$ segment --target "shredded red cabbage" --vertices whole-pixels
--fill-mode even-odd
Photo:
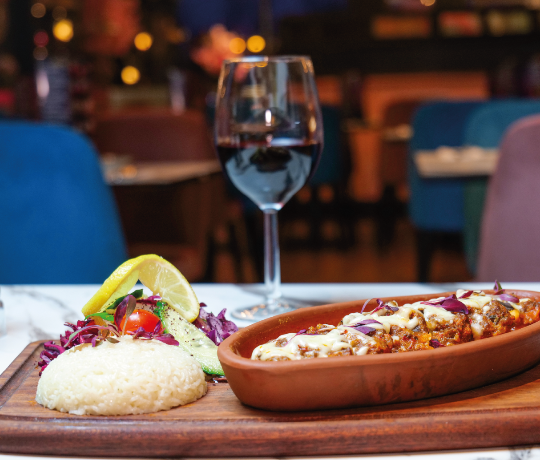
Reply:
[[[382,324],[382,323],[376,320],[372,319],[366,319],[364,320],[363,320],[353,326],[350,327],[353,327],[360,326],[368,324]]]
[[[468,314],[469,312],[467,306],[463,303],[456,299],[447,299],[442,303],[441,307],[447,310],[448,311],[455,313],[461,313]]]
[[[496,297],[501,300],[510,302],[517,303],[519,302],[519,299],[516,297],[512,295],[508,294],[501,294]]]
[[[150,340],[153,339],[161,341],[169,345],[173,345],[178,346],[179,342],[170,334],[159,334],[160,328],[156,327],[155,331],[153,333],[147,332],[144,328],[140,327],[138,328],[133,336],[134,339]]]
[[[81,321],[79,320],[76,325],[69,323],[64,323],[69,329],[65,333],[60,336],[60,344],[58,345],[51,341],[45,343],[43,351],[40,354],[40,360],[37,365],[41,368],[40,375],[52,360],[56,358],[64,352],[78,345],[85,343],[89,343],[95,348],[101,341],[106,340],[115,341],[114,337],[118,337],[122,334],[120,327],[123,318],[130,315],[134,310],[137,303],[155,305],[160,296],[153,296],[146,299],[137,299],[132,295],[127,295],[118,305],[114,313],[114,323],[101,318],[107,324],[104,326],[97,325],[92,318]],[[153,332],[147,332],[143,328],[139,328],[133,336],[134,339],[141,339],[146,340],[155,339],[170,345],[178,346],[179,342],[170,334],[160,334],[162,327],[160,320],[156,325]]]
[[[192,323],[202,331],[217,345],[221,343],[228,337],[238,330],[238,328],[234,322],[230,321],[225,318],[226,309],[223,309],[216,317],[212,313],[205,310],[207,304],[201,303],[200,306],[199,317]]]
[[[378,304],[378,306],[370,313],[374,313],[382,309],[386,309],[390,310],[394,312],[400,310],[398,309],[400,308],[391,306],[385,303],[380,299],[376,299]]]
[[[495,279],[495,284],[493,290],[495,291],[494,294],[498,297],[495,297],[499,300],[516,303],[520,302],[518,298],[510,294],[505,293],[505,289],[503,289],[500,283],[496,280]]]
[[[40,358],[38,365],[40,368],[40,375],[52,360],[56,358],[61,354],[77,345],[84,343],[92,343],[92,339],[98,332],[95,327],[88,328],[88,326],[94,325],[94,321],[90,319],[89,320],[77,321],[76,325],[66,322],[65,326],[69,328],[63,335],[60,335],[60,343],[59,345],[52,341],[45,342],[43,351],[40,354]],[[83,329],[88,333],[83,335],[75,333]],[[71,335],[76,334],[72,341],[71,339]]]
[[[457,313],[461,313],[468,314],[469,312],[465,304],[456,299],[456,295],[452,293],[452,295],[442,299],[435,299],[428,301],[421,302],[421,304],[435,306],[443,308],[450,312]]]
[[[468,298],[472,295],[474,291],[470,290],[466,292],[459,297],[460,298]]]
[[[372,299],[371,297],[370,299],[366,300],[366,301],[363,306],[360,312],[361,313],[363,313],[367,305]]]
[[[296,336],[301,335],[307,332],[307,329],[303,329],[299,331],[294,335],[294,336],[289,339],[285,345],[285,346],[289,344]],[[213,332],[215,333],[215,331],[210,331]]]
[[[368,326],[362,326],[354,327],[352,328],[366,335],[372,332],[376,331],[376,329]]]
[[[431,339],[429,343],[431,347],[432,346],[434,348],[445,347],[436,339]]]

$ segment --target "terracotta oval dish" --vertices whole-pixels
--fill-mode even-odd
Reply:
[[[449,347],[413,352],[269,362],[250,359],[254,348],[284,334],[298,331],[321,323],[338,324],[345,315],[360,311],[366,299],[355,301],[301,309],[267,319],[244,328],[223,342],[218,349],[218,356],[233,392],[243,403],[258,408],[277,411],[293,411],[344,408],[403,402],[455,393],[489,384],[510,377],[540,362],[540,322],[497,336]],[[401,305],[451,295],[452,293],[382,298],[383,302],[395,300]],[[527,297],[539,301],[540,293],[531,291],[506,290],[519,298]],[[370,311],[377,305],[374,299],[365,309]],[[483,290],[490,295],[493,291]]]

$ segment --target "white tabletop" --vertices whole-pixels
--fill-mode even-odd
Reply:
[[[97,289],[97,285],[71,286],[0,286],[0,298],[5,305],[7,324],[7,335],[0,338],[0,371],[4,370],[31,341],[55,338],[65,330],[64,322],[74,322],[78,319],[82,319],[81,308]],[[359,299],[450,291],[460,288],[475,289],[492,289],[492,283],[431,284],[408,284],[291,284],[282,286],[285,296],[319,304]],[[423,460],[465,460],[488,459],[501,460],[540,459],[540,448],[514,448],[451,452],[430,452],[414,454],[402,454],[326,457],[326,458],[394,460],[414,459]],[[261,300],[260,294],[264,287],[260,285],[196,284],[193,286],[200,301],[206,303],[210,311],[216,314],[223,308],[231,309],[253,305]],[[540,291],[540,283],[501,283],[506,288],[517,288]],[[0,460],[38,459],[42,457],[4,454],[0,454]],[[247,324],[237,320],[239,326]],[[55,457],[43,457],[49,459]]]
[[[219,161],[215,160],[203,160],[205,161],[167,162],[144,162],[124,165],[117,167],[110,167],[104,168],[104,174],[106,182],[110,185],[118,186],[127,185],[167,185],[182,182],[207,176],[216,173],[221,172],[221,167]]]
[[[489,176],[493,174],[496,168],[498,160],[498,149],[485,149],[478,147],[463,147],[459,148],[442,146],[435,150],[420,150],[414,153],[414,161],[420,175],[425,178],[441,178],[462,177]]]

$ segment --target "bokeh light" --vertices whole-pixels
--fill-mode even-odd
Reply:
[[[45,47],[41,47],[39,46],[35,48],[33,52],[33,57],[37,60],[45,60],[48,56],[48,51]]]
[[[71,20],[63,19],[54,24],[53,29],[53,34],[55,38],[63,42],[69,42],[73,37],[73,24]]]
[[[435,4],[435,0],[420,0],[423,5],[426,6],[431,6]]]
[[[132,66],[127,66],[122,69],[121,74],[121,78],[124,83],[128,85],[132,85],[137,83],[140,79],[140,71],[136,68]]]
[[[53,9],[52,15],[54,19],[54,20],[59,21],[66,18],[67,16],[67,11],[65,7],[61,6],[58,6]]]
[[[48,33],[43,30],[39,30],[41,31],[37,31],[34,35],[34,44],[38,47],[44,47],[48,44],[49,40],[49,38]]]
[[[136,48],[141,51],[147,51],[151,47],[153,43],[153,39],[152,35],[146,32],[140,32],[135,36],[134,43]]]
[[[229,43],[229,47],[230,51],[236,54],[241,54],[245,51],[246,47],[246,41],[239,37],[234,37]]]
[[[46,12],[46,8],[44,4],[42,3],[36,3],[32,5],[31,10],[31,15],[36,18],[41,18],[45,16]]]
[[[166,37],[168,41],[174,44],[179,44],[184,42],[187,40],[188,36],[185,30],[180,28],[175,27],[171,27],[166,30]]]
[[[256,35],[249,37],[247,41],[247,48],[250,52],[257,53],[261,52],[265,48],[266,44],[265,40],[262,36]]]

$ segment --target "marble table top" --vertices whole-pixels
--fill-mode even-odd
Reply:
[[[54,285],[40,286],[19,285],[15,286],[0,286],[0,299],[4,304],[7,334],[0,338],[0,372],[5,370],[28,343],[38,340],[55,339],[65,330],[64,322],[74,322],[78,319],[82,319],[81,308],[97,289],[97,285],[63,286]],[[492,283],[430,284],[284,284],[283,289],[284,296],[319,304],[367,298],[452,291],[458,288],[475,289],[492,289]],[[511,460],[540,459],[540,447],[527,447],[519,448],[479,450],[475,451],[430,452],[411,454],[403,454],[325,457],[328,458],[394,460],[414,459],[421,460]],[[216,314],[224,308],[230,309],[246,307],[260,302],[264,286],[258,285],[205,284],[193,284],[194,288],[199,300],[207,304],[209,310]],[[540,291],[540,283],[502,283],[505,288],[516,288]],[[38,459],[42,457],[4,454],[0,453],[0,460]],[[241,326],[249,324],[241,321],[235,321]]]

